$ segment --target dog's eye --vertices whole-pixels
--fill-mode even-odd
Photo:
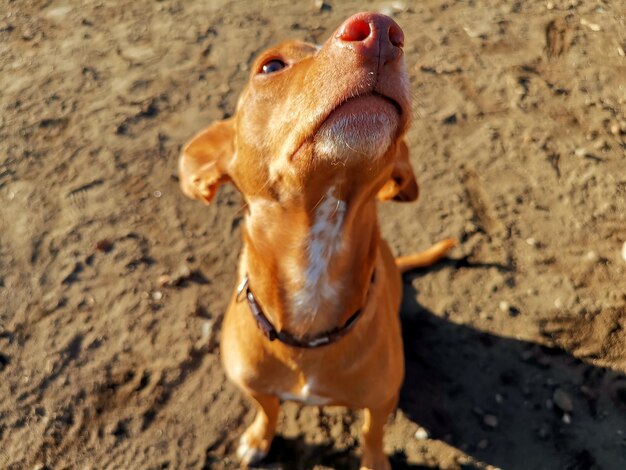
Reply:
[[[266,74],[270,74],[278,71],[286,67],[286,63],[279,59],[272,59],[264,64],[261,69],[261,73]]]

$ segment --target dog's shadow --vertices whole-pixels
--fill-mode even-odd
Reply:
[[[399,407],[404,416],[426,430],[429,438],[439,440],[475,459],[476,464],[459,462],[458,466],[465,469],[482,468],[487,464],[506,469],[626,469],[626,441],[617,434],[626,431],[626,391],[621,398],[621,406],[611,394],[615,383],[626,384],[624,374],[587,364],[561,349],[542,346],[532,342],[497,336],[472,327],[458,324],[436,315],[417,302],[411,280],[424,274],[418,271],[405,277],[401,314],[406,365],[405,379],[401,392]],[[307,469],[317,466],[339,469],[358,469],[357,444],[348,450],[337,451],[332,444],[312,445],[299,438],[291,439],[277,437],[262,468]],[[394,469],[425,469],[434,467],[412,464],[403,453],[397,453],[390,458]],[[602,450],[609,446],[611,455],[624,457],[617,462]],[[460,264],[450,260],[437,267],[441,269]],[[618,416],[607,419],[607,409],[614,411]],[[464,268],[481,268],[485,266],[472,266],[461,263]],[[554,404],[556,389],[561,395]],[[623,422],[621,431],[614,425]],[[407,440],[417,438],[408,434]]]
[[[346,470],[359,470],[359,458],[357,454],[357,446],[344,450],[339,451],[334,448],[332,443],[316,445],[305,443],[302,438],[285,438],[278,435],[272,444],[271,450],[265,460],[267,464],[259,466],[259,469],[270,470],[307,470],[317,467]],[[432,467],[410,464],[403,453],[399,452],[389,457],[394,470],[432,470]],[[463,468],[470,470],[479,467],[466,466]]]
[[[308,470],[315,468],[349,470],[359,470],[359,459],[356,446],[346,450],[338,451],[334,448],[332,443],[318,445],[306,444],[302,438],[285,438],[278,435],[272,444],[271,451],[264,461],[276,463],[267,463],[258,468],[265,470]],[[394,470],[432,470],[432,467],[409,464],[406,457],[403,453],[397,453],[389,457]],[[470,465],[463,467],[468,470],[479,469]]]
[[[440,440],[483,463],[506,469],[626,469],[626,445],[621,433],[626,431],[626,394],[616,396],[616,385],[624,387],[626,378],[622,373],[586,363],[560,348],[499,336],[451,321],[434,314],[417,302],[415,288],[405,281],[401,311],[406,368],[399,407],[409,419],[426,429],[430,438]],[[422,274],[418,272],[410,275],[407,281]],[[606,419],[609,413],[617,413],[610,420]]]

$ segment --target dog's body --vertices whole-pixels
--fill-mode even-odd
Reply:
[[[364,410],[362,469],[389,468],[382,446],[383,425],[396,405],[404,369],[400,324],[398,313],[402,290],[400,271],[432,263],[444,255],[454,242],[446,240],[425,253],[396,261],[379,233],[376,212],[376,199],[416,200],[418,191],[403,138],[410,119],[408,82],[402,59],[403,31],[389,17],[363,12],[348,19],[322,47],[292,41],[266,51],[255,63],[249,84],[240,97],[235,118],[216,123],[194,138],[185,148],[180,162],[181,184],[186,195],[209,202],[220,184],[231,180],[243,194],[249,208],[243,229],[244,247],[239,266],[240,289],[233,294],[223,325],[221,348],[226,375],[258,404],[257,417],[241,438],[238,454],[245,465],[266,456],[275,432],[280,400],[295,400],[312,405],[341,405]]]

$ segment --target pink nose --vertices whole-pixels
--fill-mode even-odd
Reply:
[[[342,44],[353,48],[362,54],[370,56],[377,55],[386,62],[395,59],[401,55],[401,49],[404,44],[404,33],[398,24],[390,18],[384,15],[375,13],[366,12],[356,14],[346,20],[338,30],[336,41]]]

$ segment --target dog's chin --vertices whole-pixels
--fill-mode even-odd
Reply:
[[[345,162],[356,159],[374,159],[382,155],[386,152],[396,135],[400,121],[398,107],[388,100],[376,95],[368,95],[349,100],[333,111],[319,128],[314,138],[314,150],[316,157],[325,158]]]

